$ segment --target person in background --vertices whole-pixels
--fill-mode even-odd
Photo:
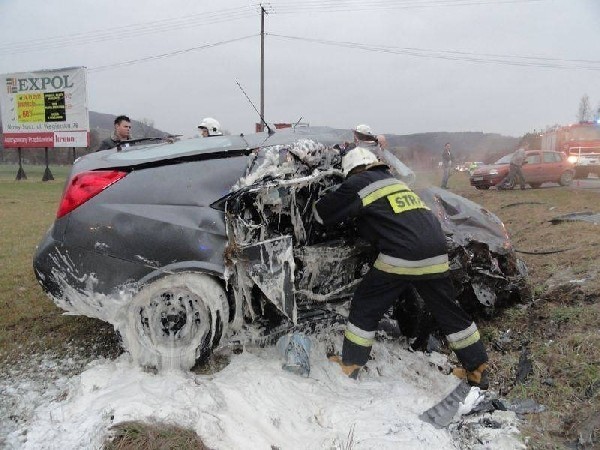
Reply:
[[[529,148],[529,143],[524,143],[512,156],[510,162],[509,173],[497,186],[498,190],[508,189],[512,189],[518,181],[521,190],[525,190],[525,179],[522,170],[522,166],[526,161],[526,152]]]
[[[376,136],[377,138],[377,140],[381,149],[387,149],[388,146],[386,137],[382,134]]]
[[[471,163],[468,168],[469,175],[473,175],[474,171],[476,170],[478,166],[477,162],[471,162]]]
[[[366,148],[374,154],[377,158],[381,158],[381,148],[378,141],[378,137],[373,134],[369,125],[363,124],[358,124],[353,131],[354,137],[354,144],[348,147],[347,152],[358,146]]]
[[[387,165],[391,169],[392,173],[398,177],[404,182],[411,185],[415,180],[415,176],[414,172],[388,150],[388,145],[386,137],[382,134],[376,135],[373,134],[369,125],[363,124],[358,124],[354,130],[354,145],[343,153],[342,156],[352,149],[358,146],[365,148],[374,154],[376,158]]]
[[[368,241],[379,253],[376,261],[357,287],[351,303],[341,356],[331,356],[330,360],[340,365],[344,374],[356,379],[361,369],[368,361],[378,325],[382,317],[399,298],[403,292],[413,286],[422,298],[463,367],[455,369],[455,374],[482,389],[488,389],[488,358],[476,325],[455,301],[454,287],[449,275],[449,262],[445,235],[437,218],[420,198],[404,183],[391,174],[387,165],[380,162],[370,150],[357,146],[342,158],[342,171],[346,178],[336,190],[328,192],[313,205],[314,220],[326,226],[333,226],[355,217],[359,235]]]
[[[452,164],[453,160],[451,152],[451,146],[449,142],[447,142],[444,147],[442,154],[443,177],[441,184],[441,188],[446,189],[448,188],[448,182],[452,169]]]
[[[201,133],[201,136],[204,137],[221,136],[223,135],[220,124],[218,121],[212,118],[208,117],[209,118],[204,118],[198,127]]]
[[[129,117],[125,115],[118,115],[114,120],[114,131],[112,136],[102,141],[100,145],[96,151],[104,150],[109,149],[116,147],[123,141],[131,139],[130,135],[131,131],[131,121]]]

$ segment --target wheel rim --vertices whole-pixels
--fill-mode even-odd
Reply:
[[[566,172],[562,174],[561,179],[561,184],[566,185],[571,184],[573,179],[573,174],[569,172]]]
[[[138,292],[127,307],[127,313],[117,327],[123,336],[123,343],[135,362],[144,367],[153,367],[157,369],[174,369],[189,370],[201,358],[208,355],[223,335],[228,320],[227,303],[225,292],[220,284],[211,277],[201,274],[181,273],[165,277],[151,283]]]
[[[153,348],[165,350],[189,347],[199,341],[203,341],[209,335],[211,327],[210,314],[200,297],[184,287],[161,290],[151,297],[148,304],[138,306],[139,319],[136,323],[137,330],[142,342]]]

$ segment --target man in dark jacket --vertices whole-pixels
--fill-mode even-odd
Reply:
[[[315,220],[327,226],[334,225],[356,216],[359,234],[379,251],[377,259],[358,287],[352,300],[341,356],[331,358],[341,366],[346,375],[355,378],[368,359],[378,324],[384,314],[410,285],[414,286],[433,315],[438,325],[464,368],[456,373],[465,377],[473,385],[487,390],[487,356],[476,325],[454,300],[454,291],[449,275],[449,266],[445,235],[438,220],[420,198],[401,181],[391,175],[387,166],[383,164],[366,148],[358,147],[346,153],[342,161],[343,172],[348,177],[336,190],[327,194],[316,203],[314,208]]]
[[[497,185],[497,189],[501,190],[504,189],[511,189],[516,186],[517,181],[518,182],[521,190],[525,190],[525,178],[522,171],[522,165],[526,163],[527,156],[526,152],[529,148],[529,144],[526,143],[515,151],[510,159],[509,174]]]
[[[452,166],[453,160],[451,152],[451,146],[449,142],[447,142],[444,147],[442,154],[443,177],[441,184],[441,188],[446,189],[448,188],[447,184],[452,170]]]
[[[120,115],[115,118],[114,123],[114,132],[112,136],[102,141],[100,145],[96,151],[104,150],[109,149],[116,147],[123,141],[130,139],[131,125],[131,121],[128,117],[124,115]]]

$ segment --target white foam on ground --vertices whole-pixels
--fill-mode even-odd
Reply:
[[[365,449],[445,449],[466,448],[472,443],[446,430],[439,430],[419,419],[418,415],[438,401],[459,383],[451,376],[442,374],[435,368],[441,357],[408,352],[397,342],[376,343],[367,372],[357,381],[345,378],[338,366],[326,360],[324,344],[314,341],[310,376],[306,378],[283,371],[276,348],[250,349],[232,357],[229,365],[214,375],[198,375],[188,372],[147,373],[131,363],[127,354],[114,361],[95,361],[81,374],[55,383],[62,395],[45,396],[40,392],[37,401],[33,401],[29,416],[15,427],[6,440],[7,448],[40,449],[81,449],[100,448],[110,426],[126,420],[158,420],[194,429],[208,446],[215,449],[269,449],[273,446],[284,449],[342,448]],[[512,412],[503,422],[494,412],[493,419],[507,424],[498,430],[483,430],[475,439],[485,439],[483,448],[512,449],[521,447]],[[31,398],[22,397],[22,402],[32,402]]]

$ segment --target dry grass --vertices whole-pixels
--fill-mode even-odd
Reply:
[[[600,448],[600,279],[598,275],[600,256],[600,225],[583,222],[565,222],[554,225],[549,220],[564,214],[584,211],[600,213],[600,193],[550,185],[537,189],[506,191],[478,191],[469,187],[466,174],[456,174],[450,181],[451,190],[480,204],[498,215],[504,222],[515,247],[528,267],[535,295],[533,304],[510,308],[493,320],[480,323],[489,348],[495,389],[510,398],[530,398],[547,407],[544,413],[527,415],[521,431],[528,437],[528,447],[534,449],[579,448],[583,449]],[[534,370],[522,384],[515,381],[522,349],[528,349]],[[511,334],[508,342],[497,339],[508,330]]]
[[[54,220],[63,187],[69,167],[51,167],[55,181],[41,182],[44,166],[26,166],[25,170],[28,177],[25,181],[14,181],[18,168],[13,165],[0,166],[0,263],[0,305],[2,311],[0,321],[0,366],[13,357],[28,351],[36,352],[50,350],[60,353],[67,350],[69,341],[77,344],[100,340],[108,354],[114,354],[116,350],[114,333],[111,327],[99,321],[83,317],[66,316],[44,295],[33,274],[32,259],[36,246]]]
[[[161,423],[144,423],[135,421],[121,423],[113,426],[110,430],[110,438],[104,443],[104,450],[165,450],[169,449],[186,450],[209,450],[194,431],[177,426]]]

